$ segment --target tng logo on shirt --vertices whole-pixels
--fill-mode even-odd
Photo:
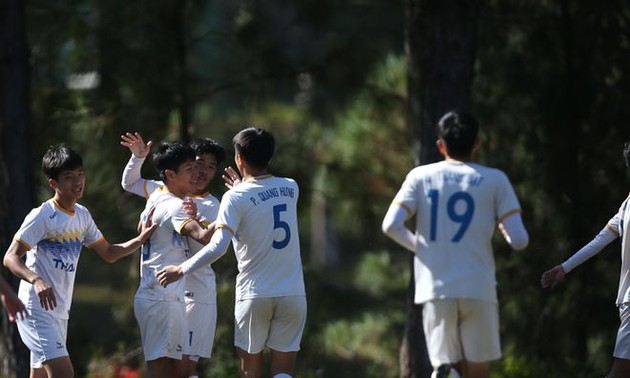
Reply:
[[[75,266],[73,262],[71,262],[67,263],[59,259],[53,259],[54,265],[55,263],[55,268],[58,269],[63,270],[67,272],[74,272],[75,270]]]

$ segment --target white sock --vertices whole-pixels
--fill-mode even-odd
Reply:
[[[288,374],[284,373],[280,373],[273,376],[275,377],[272,378],[292,378],[292,376]]]

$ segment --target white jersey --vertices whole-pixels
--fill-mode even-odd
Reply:
[[[415,302],[420,303],[439,298],[466,298],[497,302],[495,268],[491,239],[496,226],[507,216],[520,211],[520,205],[508,178],[502,171],[477,164],[452,161],[442,161],[437,163],[417,167],[410,171],[393,202],[402,206],[411,214],[416,214],[416,253],[414,261],[415,275]]]
[[[148,240],[142,247],[140,270],[140,283],[136,294],[136,298],[155,300],[183,301],[184,291],[184,280],[177,281],[163,288],[157,281],[157,272],[167,265],[178,265],[184,261],[189,252],[187,238],[180,233],[184,226],[190,219],[184,212],[182,199],[175,196],[163,187],[156,190],[150,195],[142,215],[143,220],[150,208],[155,205],[155,210],[153,216],[153,223],[159,225]]]
[[[210,264],[187,276],[185,282],[185,294],[189,301],[197,301],[205,303],[216,303],[216,276]],[[122,181],[122,185],[125,190],[147,199],[155,190],[165,187],[162,181],[143,179],[141,176],[141,167],[146,159],[137,157],[132,155],[123,171]],[[208,193],[201,196],[191,196],[197,207],[198,213],[201,217],[200,222],[206,226],[214,221],[218,213],[219,202],[217,198]],[[204,246],[191,238],[188,239],[191,254],[186,257],[189,257]]]
[[[74,287],[75,276],[81,250],[83,245],[89,248],[104,240],[101,231],[97,227],[88,209],[79,204],[75,204],[74,212],[63,209],[54,199],[50,199],[31,211],[24,220],[14,239],[28,249],[25,263],[27,267],[41,277],[53,287],[57,305],[50,313],[61,319],[68,319]],[[21,280],[19,288],[19,297],[28,308],[41,305],[33,287],[28,281]]]
[[[617,213],[608,223],[607,227],[621,238],[622,247],[621,248],[621,258],[622,262],[619,282],[618,295],[616,299],[617,305],[630,302],[630,237],[628,234],[627,229],[630,222],[630,195],[622,204]]]
[[[186,276],[185,283],[185,288],[187,300],[212,304],[216,303],[216,277],[211,264],[206,264],[191,274]],[[201,217],[199,220],[202,225],[207,226],[216,220],[219,208],[219,199],[208,193],[201,196],[191,196],[197,207],[197,212]],[[204,245],[189,237],[188,239],[190,250],[190,257],[200,250]]]
[[[252,179],[248,179],[229,190],[222,198],[218,217],[216,223],[217,228],[227,228],[234,234],[233,243],[239,271],[236,282],[236,300],[264,297],[277,297],[293,295],[305,295],[305,291],[301,260],[297,216],[297,203],[299,192],[298,184],[292,179],[275,177],[269,175]]]

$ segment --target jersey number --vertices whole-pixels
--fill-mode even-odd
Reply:
[[[285,235],[283,239],[279,240],[274,240],[272,246],[276,249],[282,249],[286,247],[289,243],[291,235],[289,224],[284,221],[280,219],[282,212],[287,211],[287,204],[281,204],[273,207],[274,225],[274,229],[282,229],[285,231]]]
[[[453,242],[459,242],[463,236],[470,224],[475,210],[475,204],[473,198],[469,193],[460,191],[452,194],[448,199],[446,205],[447,214],[450,220],[461,225],[458,230],[451,240]],[[431,201],[431,209],[430,238],[431,242],[436,240],[437,232],[437,224],[439,197],[439,191],[432,189],[434,190],[429,190],[428,195]],[[457,212],[456,209],[459,203],[463,203],[463,208],[461,212]]]
[[[149,239],[141,246],[142,260],[144,261],[148,260],[150,256],[151,250],[151,240]]]

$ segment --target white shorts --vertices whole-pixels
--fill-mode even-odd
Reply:
[[[617,335],[613,355],[616,358],[618,358],[630,360],[630,303],[624,303],[618,306],[619,310],[620,324]]]
[[[66,345],[68,320],[55,317],[48,311],[40,308],[38,309],[29,309],[28,317],[21,320],[18,318],[17,323],[18,331],[22,340],[30,351],[30,368],[41,368],[44,362],[60,357],[69,356]]]
[[[151,361],[159,358],[166,357],[176,359],[181,359],[184,342],[185,322],[185,307],[182,302],[174,301],[158,301],[139,298],[135,298],[134,303],[134,313],[139,326],[140,330],[145,361]]]
[[[469,299],[454,299],[445,299],[433,300],[423,304],[423,323],[428,352],[432,365],[436,367],[442,364],[450,364],[465,360],[473,362],[483,362],[495,360],[501,358],[501,351],[499,329],[498,304],[484,301]]]
[[[186,335],[186,342],[183,349],[183,354],[194,357],[197,361],[199,357],[206,358],[210,358],[213,346],[217,321],[217,305],[197,302],[190,300],[186,297],[186,326],[187,330]]]
[[[286,297],[257,298],[237,301],[235,307],[235,346],[251,354],[259,353],[266,347],[281,352],[289,352],[298,351],[306,321],[307,305],[305,296],[284,296]]]

